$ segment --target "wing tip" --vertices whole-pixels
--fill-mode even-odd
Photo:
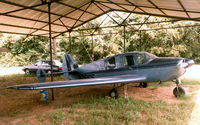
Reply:
[[[34,88],[33,87],[23,86],[9,86],[5,89],[10,89],[23,90],[34,90]]]

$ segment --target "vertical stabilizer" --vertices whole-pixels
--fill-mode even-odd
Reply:
[[[64,73],[64,75],[66,78],[73,79],[72,77],[74,76],[70,76],[69,73],[69,72],[75,70],[77,67],[78,69],[78,64],[76,62],[70,54],[65,54],[63,57],[63,68],[62,69]]]

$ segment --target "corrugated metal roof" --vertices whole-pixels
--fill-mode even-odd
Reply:
[[[52,0],[51,9],[52,37],[58,36],[87,22],[100,16],[111,11],[119,11],[150,15],[155,16],[167,17],[174,18],[194,20],[200,20],[200,0]],[[48,22],[48,5],[41,2],[45,0],[0,0],[0,32],[22,34],[33,35],[48,36],[48,29],[49,31]]]

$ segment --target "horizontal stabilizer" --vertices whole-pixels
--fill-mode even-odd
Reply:
[[[56,88],[73,87],[85,86],[100,85],[112,84],[121,83],[139,82],[142,82],[146,80],[146,77],[137,75],[122,75],[118,76],[106,77],[97,78],[85,79],[73,80],[63,81],[53,82],[39,83],[27,84],[11,86],[7,87],[9,89],[26,90],[32,90],[45,89]]]

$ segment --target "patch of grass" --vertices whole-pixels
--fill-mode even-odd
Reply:
[[[66,79],[63,74],[59,75],[55,75],[54,78],[57,80],[61,80],[65,79],[66,81]]]
[[[1,77],[0,80],[1,84],[3,82],[6,82],[6,78],[5,77]]]
[[[156,82],[152,82],[154,83],[149,83],[149,86],[153,87],[157,87],[170,86],[175,83],[171,82],[160,82],[162,83]]]
[[[176,104],[168,104],[162,100],[154,102],[149,102],[138,100],[137,100],[130,98],[126,99],[122,98],[117,99],[108,98],[110,99],[98,97],[100,98],[98,98],[82,99],[76,102],[72,105],[71,106],[69,112],[70,120],[75,122],[78,125],[95,125],[93,124],[100,125],[104,124],[109,125],[119,125],[124,124],[122,125],[137,124],[144,124],[148,123],[149,125],[162,124],[186,124],[188,121],[191,113],[190,109],[195,105],[191,102]],[[191,97],[186,97],[181,100],[189,100],[190,98]]]
[[[177,99],[184,100],[189,100],[193,97],[189,95],[182,95],[179,97],[177,97]]]
[[[52,114],[51,117],[52,121],[52,125],[61,125],[66,114],[65,113],[63,110],[58,110],[57,112]]]
[[[182,79],[182,84],[187,85],[200,85],[200,80],[194,79]]]

